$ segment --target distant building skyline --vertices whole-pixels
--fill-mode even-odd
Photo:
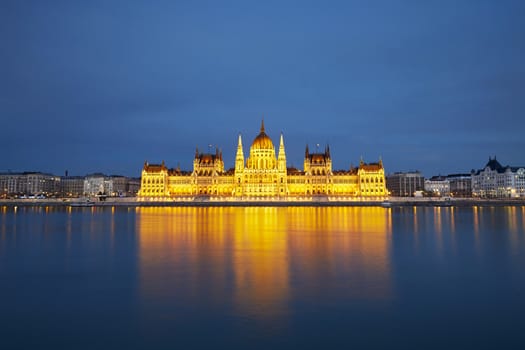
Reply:
[[[94,196],[102,194],[108,196],[134,196],[140,188],[140,179],[115,175],[106,175],[99,173],[82,176],[61,176],[48,173],[36,172],[10,172],[8,173],[0,172],[0,198],[21,198],[30,196],[33,197],[67,197]]]

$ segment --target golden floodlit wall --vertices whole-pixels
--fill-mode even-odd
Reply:
[[[217,148],[214,153],[201,153],[197,148],[191,172],[178,169],[168,169],[162,161],[160,165],[145,163],[142,171],[141,186],[139,197],[144,200],[153,199],[168,199],[193,200],[200,197],[213,199],[236,200],[266,199],[273,200],[310,200],[314,198],[325,198],[329,200],[351,200],[356,198],[382,199],[387,196],[385,174],[382,161],[367,164],[361,161],[359,167],[346,170],[333,170],[330,149],[327,145],[323,153],[311,153],[306,146],[303,170],[287,167],[283,134],[280,135],[279,149],[277,154],[272,140],[265,132],[264,122],[262,122],[259,133],[251,144],[248,158],[244,160],[244,155],[241,135],[239,135],[234,168],[225,170],[221,151]]]

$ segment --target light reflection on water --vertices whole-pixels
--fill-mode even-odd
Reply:
[[[211,299],[224,300],[225,296],[220,294],[232,288],[231,301],[236,312],[250,317],[273,322],[286,316],[291,298],[299,291],[308,293],[307,300],[321,295],[326,286],[319,282],[330,279],[335,287],[332,295],[337,298],[378,299],[391,297],[392,290],[390,281],[389,250],[391,230],[390,210],[372,207],[362,208],[284,208],[280,207],[254,208],[225,207],[221,208],[145,208],[136,208],[140,253],[140,288],[144,301],[150,300],[156,302],[160,298],[170,299],[172,293],[186,293],[200,298],[198,291],[205,287]],[[180,273],[185,274],[181,282]]]
[[[2,207],[0,211],[0,299],[0,336],[26,348],[53,346],[65,348],[72,344],[86,344],[83,348],[99,348],[110,340],[114,346],[148,348],[151,344],[174,345],[198,345],[202,348],[224,345],[240,348],[264,347],[334,347],[386,348],[392,340],[402,343],[407,339],[414,339],[411,348],[448,348],[451,340],[459,348],[476,346],[506,347],[521,339],[518,332],[525,303],[520,293],[525,287],[525,207],[411,207],[391,208],[369,207],[228,207],[56,208]],[[329,335],[329,341],[318,334]]]

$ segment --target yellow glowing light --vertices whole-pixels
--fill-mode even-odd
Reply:
[[[292,289],[291,270],[296,274],[313,275],[320,273],[344,273],[357,283],[349,292],[357,299],[384,299],[392,296],[390,257],[391,211],[378,207],[158,207],[141,207],[136,209],[136,223],[139,246],[140,291],[145,302],[171,297],[173,295],[162,295],[168,274],[165,265],[172,266],[175,271],[184,265],[188,283],[184,288],[197,291],[202,287],[202,269],[214,269],[206,283],[212,292],[210,297],[220,299],[228,279],[234,280],[233,303],[237,311],[266,322],[273,322],[286,312]]]
[[[239,136],[234,168],[230,171],[225,170],[221,152],[217,148],[215,153],[206,154],[196,151],[193,163],[193,171],[185,172],[178,169],[168,169],[163,162],[159,165],[145,163],[142,172],[140,190],[138,194],[140,200],[148,201],[163,200],[210,200],[218,198],[225,200],[258,200],[263,199],[273,201],[291,200],[296,201],[323,201],[374,200],[382,200],[388,196],[382,160],[377,163],[367,164],[361,161],[359,167],[336,172],[332,168],[332,161],[328,145],[323,153],[311,153],[306,148],[303,170],[288,168],[286,162],[286,155],[283,135],[280,136],[278,153],[271,139],[266,133],[263,124],[261,130],[251,145],[249,155],[245,162],[241,136]]]

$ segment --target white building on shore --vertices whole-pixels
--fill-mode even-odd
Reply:
[[[84,195],[92,196],[101,195],[110,195],[113,191],[113,183],[110,178],[103,174],[95,173],[97,174],[91,174],[86,176],[84,180]]]
[[[472,194],[474,197],[487,198],[512,198],[525,197],[525,166],[518,167],[502,166],[496,159],[496,157],[492,158],[489,157],[489,160],[483,169],[472,172]]]
[[[38,172],[29,172],[13,173],[9,172],[7,173],[0,173],[0,196],[5,196],[13,194],[20,195],[47,195],[45,196],[53,195],[59,191],[60,177],[50,174]]]
[[[449,179],[445,176],[438,175],[440,176],[434,176],[429,179],[425,179],[424,186],[426,192],[431,192],[433,196],[446,196],[450,195],[450,183]]]
[[[472,197],[471,184],[471,174],[448,174],[450,175],[442,176],[444,175],[435,176],[425,180],[425,191],[432,193],[432,196],[443,197],[443,196],[462,197]]]

